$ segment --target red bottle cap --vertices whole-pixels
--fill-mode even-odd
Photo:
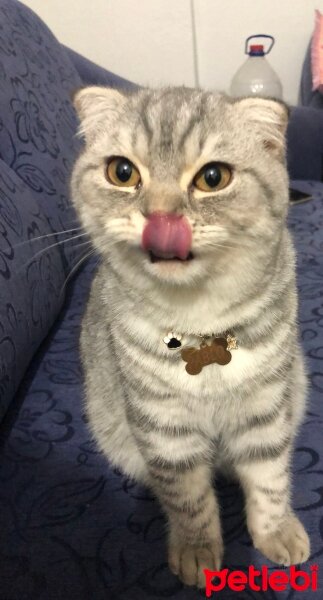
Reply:
[[[251,45],[250,47],[249,54],[252,55],[264,55],[264,45]]]

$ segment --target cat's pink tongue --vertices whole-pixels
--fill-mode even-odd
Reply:
[[[192,236],[191,228],[188,221],[185,216],[172,213],[155,212],[149,215],[147,224],[144,229],[142,237],[142,246],[144,250],[149,250],[158,256],[168,258],[177,257],[184,260],[188,257],[191,248]]]

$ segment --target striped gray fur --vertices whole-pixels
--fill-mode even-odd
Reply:
[[[304,561],[309,555],[309,538],[291,508],[290,464],[294,439],[305,410],[306,380],[303,358],[298,339],[294,248],[286,226],[288,203],[288,182],[285,153],[286,107],[281,103],[259,98],[231,99],[222,94],[184,88],[146,89],[127,95],[106,88],[92,87],[78,91],[74,99],[86,145],[73,170],[72,195],[82,224],[102,258],[92,288],[82,326],[81,345],[87,412],[92,433],[111,464],[153,489],[168,520],[168,558],[170,567],[185,583],[204,586],[203,569],[220,567],[223,550],[218,501],[212,482],[217,469],[228,468],[238,477],[245,493],[247,525],[255,546],[273,561],[287,565]],[[182,213],[191,227],[193,260],[186,264],[152,264],[140,245],[149,214],[156,211]],[[171,352],[162,341],[171,330],[183,334],[183,345],[199,345],[198,334],[235,332],[239,346],[226,366],[208,365],[196,376],[187,375],[179,350]],[[193,187],[194,176],[209,161],[228,164],[233,174],[226,188],[206,194]],[[116,187],[104,176],[108,157],[123,156],[134,162],[141,176],[141,185],[133,188]]]

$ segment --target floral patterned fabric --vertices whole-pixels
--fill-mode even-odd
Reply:
[[[64,301],[66,282],[87,251],[86,238],[79,236],[78,225],[69,195],[69,183],[71,168],[82,143],[76,136],[77,118],[71,102],[71,92],[84,84],[83,77],[94,83],[130,88],[134,85],[102,69],[61,45],[41,20],[26,7],[15,0],[0,0],[0,291],[0,422],[35,351],[53,323]]]
[[[46,250],[46,239],[52,231],[37,199],[30,191],[24,182],[0,159],[0,340],[0,422],[3,417],[10,401],[14,394],[21,378],[40,342],[47,333],[55,318],[64,298],[60,293],[63,288],[65,277],[61,255],[57,247]],[[27,240],[36,237],[41,238],[33,243]]]
[[[91,438],[83,408],[81,371],[78,352],[79,327],[96,261],[90,262],[70,287],[66,306],[50,337],[44,343],[36,356],[2,428],[2,445],[0,453],[0,528],[1,532],[0,561],[1,600],[141,600],[152,599],[197,600],[204,597],[202,592],[182,585],[169,571],[166,561],[165,521],[158,503],[146,489],[129,481],[111,469]],[[293,460],[294,486],[293,503],[311,537],[312,549],[310,560],[303,568],[308,571],[311,564],[319,564],[320,590],[323,585],[323,500],[322,487],[323,375],[322,371],[323,323],[322,293],[323,287],[323,184],[302,182],[296,186],[313,194],[313,200],[290,207],[289,223],[297,246],[301,336],[306,355],[311,386],[305,422],[297,439]],[[271,572],[277,569],[253,548],[245,526],[241,491],[232,482],[221,479],[216,484],[220,498],[226,547],[225,564],[228,568],[245,570],[250,563],[258,567],[266,564]],[[297,592],[290,589],[285,592],[254,592],[249,589],[239,594],[224,589],[218,597],[224,599],[308,600],[319,596],[314,591]]]
[[[1,76],[0,97],[0,155],[2,159],[36,195],[53,231],[59,231],[72,228],[75,216],[70,203],[68,190],[70,170],[76,155],[80,149],[80,142],[75,136],[77,121],[76,115],[71,103],[71,92],[82,85],[82,81],[65,51],[40,19],[24,6],[14,0],[0,0],[0,72]],[[66,264],[70,260],[63,246],[61,252]]]
[[[61,232],[77,226],[68,191],[70,170],[81,143],[75,137],[77,121],[69,96],[72,89],[83,84],[67,54],[42,22],[29,10],[14,0],[0,1],[0,300],[0,422],[35,351],[53,323],[64,301],[65,289],[64,283],[70,271],[80,258],[82,247],[73,242],[65,243]]]

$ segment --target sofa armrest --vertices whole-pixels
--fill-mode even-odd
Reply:
[[[137,89],[138,86],[132,82],[112,73],[69,48],[65,46],[64,47],[69,57],[85,85],[103,85],[111,87],[124,89],[129,91]]]
[[[287,150],[288,170],[291,179],[323,181],[323,111],[308,107],[294,107],[291,111],[287,134]]]

